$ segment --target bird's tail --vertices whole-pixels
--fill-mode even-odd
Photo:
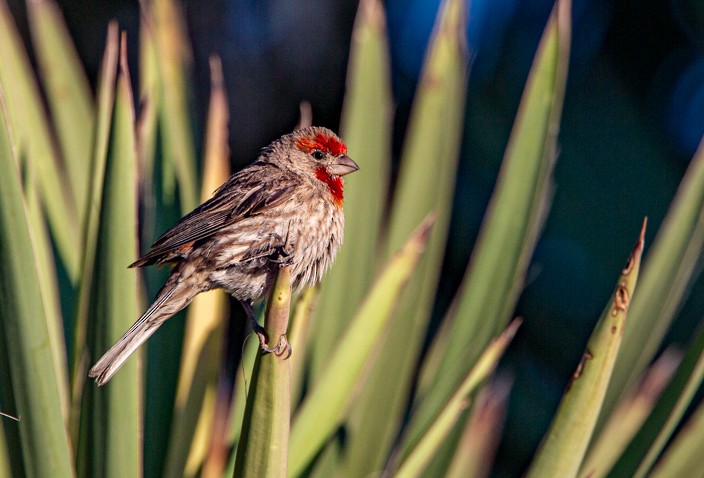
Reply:
[[[183,282],[169,280],[160,291],[154,302],[147,310],[130,328],[97,362],[89,371],[89,376],[95,379],[97,384],[101,386],[107,383],[133,352],[141,345],[167,320],[189,304],[197,292]]]

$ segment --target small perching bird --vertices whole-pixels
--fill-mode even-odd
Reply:
[[[152,304],[127,332],[107,351],[89,371],[89,376],[95,378],[98,385],[103,385],[112,377],[130,355],[155,332],[161,324],[188,305],[197,294],[221,287],[241,302],[264,351],[283,353],[280,349],[268,349],[265,331],[256,323],[251,305],[267,297],[273,285],[280,265],[290,266],[292,292],[317,283],[333,262],[343,239],[343,176],[358,170],[357,164],[347,156],[347,147],[332,131],[321,127],[307,127],[281,137],[262,150],[256,161],[228,179],[209,200],[197,207],[159,237],[148,252],[129,267],[168,263],[174,265],[168,278]]]

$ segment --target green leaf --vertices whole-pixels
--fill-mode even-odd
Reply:
[[[349,474],[363,476],[380,468],[386,460],[402,419],[422,343],[436,291],[447,235],[463,121],[467,75],[467,52],[465,46],[465,2],[457,0],[446,0],[442,4],[417,91],[403,149],[397,187],[391,209],[386,250],[387,257],[401,246],[416,225],[429,212],[433,211],[438,215],[424,256],[419,264],[389,327],[388,338],[375,367],[370,371],[369,384],[361,394],[350,419],[350,426],[358,432],[350,435],[344,461],[340,466]]]
[[[0,388],[12,390],[16,413],[20,417],[19,432],[25,472],[27,476],[66,477],[74,476],[69,443],[62,412],[58,381],[49,336],[28,214],[24,200],[18,158],[8,129],[7,96],[3,83],[0,87],[0,168],[3,172],[0,176],[0,265],[0,325],[10,371],[10,382],[0,384]]]
[[[109,145],[103,185],[96,255],[94,266],[90,307],[90,327],[88,336],[92,360],[96,359],[116,341],[132,324],[139,315],[138,283],[137,270],[125,268],[137,255],[137,173],[134,107],[127,62],[126,43],[123,37]],[[86,448],[78,452],[89,457],[85,476],[115,477],[141,476],[141,434],[142,412],[141,407],[142,387],[137,353],[108,384],[99,388],[92,383],[85,387],[82,419],[86,420],[85,430],[90,437],[80,442]]]
[[[432,347],[422,373],[417,408],[407,434],[407,440],[416,440],[433,421],[439,410],[470,368],[486,345],[508,322],[518,299],[530,258],[546,215],[550,198],[552,174],[569,60],[570,31],[570,3],[562,0],[549,19],[533,64],[514,125],[495,190],[492,198],[456,302]]]
[[[551,477],[568,478],[576,476],[595,427],[597,419],[616,360],[624,331],[629,304],[636,288],[644,242],[646,224],[644,221],[639,239],[625,267],[622,272],[611,300],[602,314],[589,340],[581,361],[573,375],[550,427],[527,474],[527,478],[538,478]]]
[[[83,240],[84,245],[82,271],[79,287],[75,323],[73,329],[74,335],[73,356],[72,399],[73,403],[69,429],[75,446],[77,442],[80,414],[80,405],[88,364],[86,345],[89,316],[90,299],[96,255],[104,179],[115,94],[115,85],[120,48],[117,24],[113,21],[108,27],[105,50],[98,83],[97,96],[97,109],[90,174],[91,179],[90,190],[90,198],[86,212]]]
[[[615,371],[607,396],[604,409],[604,417],[608,415],[621,394],[629,390],[653,358],[689,289],[690,283],[699,270],[697,264],[704,246],[704,141],[692,160],[679,187],[675,198],[647,256],[640,288],[641,292],[634,301],[631,309],[629,326],[625,333],[623,346],[619,358],[619,366]]]
[[[619,458],[651,413],[656,404],[659,397],[672,378],[681,361],[681,352],[667,349],[647,371],[636,389],[633,393],[622,398],[597,436],[590,445],[589,451],[581,467],[580,476],[586,475],[589,469],[590,478],[599,478],[605,476]]]
[[[373,351],[383,349],[382,344],[388,333],[388,323],[399,297],[416,267],[429,236],[432,219],[427,217],[402,248],[383,270],[364,302],[351,321],[347,330],[339,339],[337,347],[328,359],[328,364],[298,410],[293,422],[290,444],[290,476],[300,476],[340,424],[349,408],[354,402],[354,391],[360,389],[360,379],[364,379],[363,370],[371,365],[370,360]],[[374,363],[378,360],[374,354]]]
[[[697,407],[695,412],[676,436],[671,444],[650,476],[654,478],[693,477],[701,472],[701,460],[704,453],[704,402]]]
[[[288,461],[290,421],[290,363],[287,356],[271,353],[264,354],[260,352],[255,359],[252,381],[247,400],[241,435],[238,445],[233,477],[281,478],[287,475]],[[268,301],[265,317],[265,327],[271,344],[285,338],[288,326],[291,294],[289,266],[279,270],[276,282]]]
[[[392,98],[390,80],[390,66],[383,8],[378,0],[365,0],[360,3],[352,39],[347,82],[347,92],[341,120],[341,131],[350,155],[360,166],[360,171],[345,178],[345,236],[344,245],[338,255],[335,265],[324,280],[313,324],[315,335],[312,344],[310,374],[314,380],[324,367],[341,334],[367,291],[377,270],[379,234],[388,190],[392,131]]]
[[[506,348],[514,337],[521,321],[516,320],[496,339],[485,349],[475,364],[445,405],[433,423],[418,441],[413,446],[397,470],[391,474],[396,478],[407,478],[423,476],[423,472],[456,424],[461,413],[468,407],[471,400],[470,394],[493,373]]]
[[[169,0],[157,0],[153,2],[141,3],[143,19],[151,35],[160,82],[159,121],[163,127],[161,144],[164,156],[174,163],[176,177],[178,181],[181,210],[185,215],[198,205],[197,185],[200,184],[197,169],[192,125],[190,124],[188,71],[192,62],[190,50],[187,41],[185,23],[177,4]]]
[[[77,210],[76,199],[70,186],[67,175],[53,142],[53,138],[42,103],[40,92],[28,58],[4,0],[0,0],[0,83],[6,93],[6,110],[8,126],[21,162],[35,171],[43,207],[47,215],[51,230],[61,258],[71,280],[77,281],[80,265],[80,248],[75,246],[80,243],[79,215]]]
[[[90,168],[86,166],[90,163],[95,120],[95,110],[88,81],[58,7],[52,0],[34,0],[27,2],[30,29],[35,47],[40,72],[39,77],[45,89],[62,157],[66,167],[72,190],[74,194],[79,215],[82,220],[85,214],[90,185]]]
[[[217,377],[218,367],[223,358],[223,339],[228,310],[228,300],[225,290],[205,292],[195,297],[188,310],[179,378],[169,439],[168,452],[164,467],[164,476],[183,476],[187,461],[196,460],[201,463],[213,437],[213,412],[212,399],[217,395]],[[229,115],[220,59],[213,57],[211,61],[211,95],[208,115],[206,148],[201,199],[206,201],[212,194],[229,177],[228,144],[228,125]],[[196,427],[201,428],[196,436]],[[201,442],[195,443],[199,437]],[[195,454],[198,458],[190,458]]]
[[[613,478],[624,476],[642,477],[647,476],[651,468],[674,432],[704,379],[704,330],[702,330],[692,343],[684,358],[675,376],[661,397],[651,414],[608,475]]]

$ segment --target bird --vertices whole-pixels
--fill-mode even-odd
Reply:
[[[268,348],[266,334],[254,317],[253,306],[267,297],[273,286],[280,266],[289,266],[292,293],[318,283],[332,264],[343,241],[344,225],[344,176],[357,171],[360,167],[348,156],[346,144],[332,131],[324,127],[310,126],[285,135],[263,148],[255,161],[230,177],[213,193],[212,197],[182,218],[155,241],[148,252],[128,267],[169,264],[173,266],[167,279],[153,302],[143,314],[88,372],[98,385],[106,384],[136,349],[141,345],[166,321],[188,305],[198,293],[222,288],[240,302],[265,352],[286,353],[280,347]]]

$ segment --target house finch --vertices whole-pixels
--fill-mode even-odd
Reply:
[[[254,318],[251,305],[267,296],[274,283],[280,265],[290,265],[291,281],[293,291],[318,282],[332,263],[343,240],[343,176],[358,170],[357,164],[346,155],[346,146],[332,131],[319,127],[308,127],[282,137],[263,149],[255,162],[229,178],[209,200],[196,208],[158,238],[149,252],[128,267],[168,263],[175,264],[170,275],[151,306],[88,372],[100,386],[105,384],[133,352],[154,333],[161,324],[188,305],[197,294],[216,288],[224,289],[241,302],[264,350],[281,354],[286,350],[268,348],[266,335]]]

